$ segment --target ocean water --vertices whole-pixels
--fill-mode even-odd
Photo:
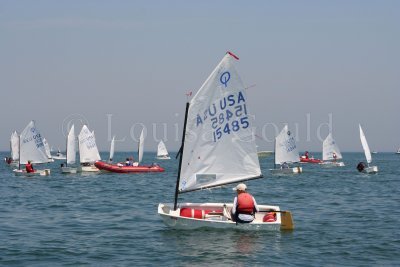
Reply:
[[[273,165],[273,157],[260,158],[264,178],[247,182],[249,192],[253,194],[259,204],[274,204],[293,213],[296,229],[291,232],[252,232],[204,229],[193,231],[180,231],[167,228],[157,214],[158,202],[173,202],[178,160],[155,161],[153,153],[145,153],[144,163],[157,162],[167,170],[163,173],[143,174],[87,174],[61,175],[58,168],[61,161],[49,164],[52,169],[51,176],[31,178],[15,177],[9,167],[0,162],[0,266],[313,266],[400,266],[400,260],[400,156],[393,153],[381,153],[373,155],[374,161],[381,171],[375,175],[359,174],[354,166],[364,159],[362,153],[344,153],[345,167],[327,169],[317,165],[303,164],[304,174],[288,177],[272,177],[268,171]],[[202,202],[230,202],[234,199],[233,184],[222,188],[182,194],[179,201]],[[116,153],[115,159],[123,159],[130,155],[126,153]],[[3,158],[8,153],[0,153]]]

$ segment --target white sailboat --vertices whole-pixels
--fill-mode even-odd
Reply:
[[[144,134],[144,129],[142,129],[141,134],[139,139],[138,150],[138,162],[133,164],[135,165],[133,166],[137,165],[136,166],[140,164],[142,162],[144,150],[144,139],[145,141]]]
[[[156,158],[159,159],[170,159],[170,157],[167,150],[165,145],[163,141],[161,140],[158,145],[157,155]]]
[[[64,167],[62,164],[61,171],[63,173],[77,173],[77,168],[69,166],[67,165],[75,164],[76,160],[76,139],[74,127],[74,123],[71,127],[67,137],[66,144],[66,162]]]
[[[396,154],[400,154],[400,148],[398,148],[398,150],[394,153]]]
[[[19,162],[19,136],[17,132],[15,131],[11,134],[10,141],[10,156],[9,158],[5,158],[7,164],[8,164],[15,167],[18,166]]]
[[[46,154],[50,162],[54,162],[54,158],[53,160],[50,150],[50,147],[46,139],[47,138],[43,138],[43,142]]]
[[[288,130],[288,126],[286,124],[283,129],[275,139],[275,150],[274,169],[270,169],[271,173],[280,175],[285,174],[297,174],[302,172],[302,167],[298,166],[294,167],[290,167],[290,164],[296,163],[300,161],[299,152],[296,144],[295,139],[291,132]]]
[[[78,136],[79,151],[80,157],[80,165],[78,168],[78,172],[97,172],[100,170],[94,166],[94,162],[101,160],[95,139],[94,132],[95,131],[91,132],[85,124],[82,128]]]
[[[21,164],[28,164],[28,162],[35,164],[46,163],[51,162],[47,156],[44,145],[42,137],[39,131],[35,126],[34,121],[31,121],[25,128],[21,133],[19,140],[19,169],[12,170],[16,175],[31,176],[42,176],[50,174],[50,169],[36,170],[33,172],[28,173],[26,170],[21,170]]]
[[[321,164],[324,166],[328,166],[326,167],[333,166],[339,166],[341,167],[346,165],[342,162],[337,160],[342,159],[342,155],[336,142],[333,138],[331,133],[330,132],[323,142],[323,157],[324,163]]]
[[[376,166],[370,166],[371,161],[372,163],[372,158],[370,150],[364,133],[362,128],[359,124],[360,138],[365,155],[367,162],[367,166],[363,168],[362,169],[360,167],[359,171],[361,169],[361,172],[366,173],[377,173],[378,171],[378,167]]]
[[[217,203],[177,203],[179,193],[189,192],[263,177],[262,176],[251,125],[252,117],[248,115],[244,86],[234,67],[236,56],[228,52],[208,78],[190,102],[186,104],[185,120],[180,153],[179,168],[176,187],[174,204],[159,203],[158,212],[166,225],[178,229],[192,229],[202,227],[268,230],[293,229],[293,225],[290,212],[280,211],[279,206],[258,205],[263,212],[256,213],[255,218],[251,223],[242,224],[234,222],[229,215],[233,204]],[[263,219],[274,210],[275,220],[267,222]]]
[[[114,156],[115,144],[115,137],[114,135],[111,141],[110,148],[109,158],[108,162],[112,163],[113,161]]]

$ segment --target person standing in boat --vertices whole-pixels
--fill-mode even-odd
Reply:
[[[35,171],[32,164],[31,165],[31,161],[27,161],[29,162],[25,165],[26,171],[27,173],[31,173],[35,172]]]
[[[309,159],[309,152],[307,151],[306,150],[304,155],[306,159]]]
[[[232,218],[238,223],[249,223],[253,221],[255,217],[254,218],[255,212],[259,212],[259,209],[256,202],[254,198],[251,194],[247,193],[246,190],[247,186],[245,184],[241,183],[236,186],[236,187],[232,189],[237,191],[237,195],[234,199],[232,211]]]
[[[130,160],[128,159],[130,158],[126,158],[125,166],[131,166],[132,165]]]
[[[333,152],[333,161],[336,162],[337,158],[337,156],[335,152]]]

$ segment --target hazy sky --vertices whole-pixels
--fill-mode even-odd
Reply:
[[[297,134],[299,150],[321,151],[322,140],[328,133],[328,125],[331,117],[334,137],[342,151],[362,151],[357,124],[362,123],[371,150],[394,151],[400,146],[399,103],[400,91],[400,1],[129,1],[0,1],[0,70],[1,106],[0,150],[8,150],[10,134],[14,130],[21,131],[33,118],[42,133],[54,147],[64,149],[65,139],[62,130],[69,121],[88,121],[90,130],[95,130],[97,143],[101,150],[109,150],[109,133],[122,141],[116,143],[116,150],[136,150],[136,143],[131,136],[138,138],[142,123],[148,129],[145,150],[155,150],[156,142],[153,137],[163,138],[165,129],[167,149],[174,150],[179,146],[187,91],[196,91],[229,49],[241,58],[236,66],[245,84],[250,87],[247,91],[249,111],[255,115],[258,138],[257,142],[261,149],[272,150],[275,128],[280,131],[285,122]]]

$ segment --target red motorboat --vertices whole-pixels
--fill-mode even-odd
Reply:
[[[149,165],[133,166],[125,166],[122,164],[110,164],[105,162],[99,161],[98,161],[94,163],[96,167],[101,170],[118,173],[131,173],[152,172],[164,172],[164,168],[163,168],[156,164]]]
[[[300,162],[303,163],[312,163],[316,164],[323,163],[323,160],[319,159],[312,158],[308,158],[305,156],[301,156],[300,158]]]

